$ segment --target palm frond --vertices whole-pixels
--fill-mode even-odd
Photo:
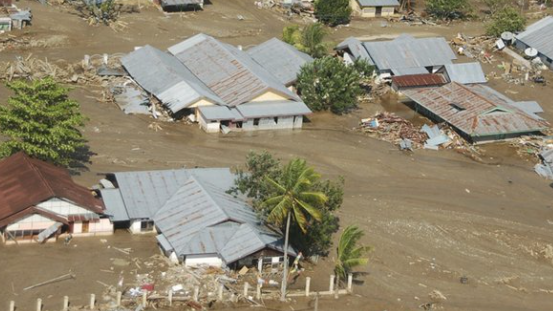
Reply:
[[[322,216],[320,211],[316,208],[307,203],[297,199],[296,200],[297,205],[298,205],[317,221],[321,221]]]
[[[304,234],[305,232],[306,234],[307,229],[306,231],[307,220],[301,209],[296,206],[292,209],[292,210],[294,214],[294,219],[295,217],[296,222]]]
[[[267,218],[267,221],[279,225],[283,223],[287,216],[290,211],[292,204],[291,199],[286,196],[284,196],[282,200],[271,210]]]

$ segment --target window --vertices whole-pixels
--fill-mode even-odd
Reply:
[[[255,118],[257,119],[254,119],[253,125],[255,126],[259,126],[260,119],[259,118]]]
[[[144,232],[148,231],[152,231],[154,227],[154,222],[152,221],[142,221],[141,224],[141,231]]]
[[[274,117],[274,123],[277,124],[278,124],[278,117]]]

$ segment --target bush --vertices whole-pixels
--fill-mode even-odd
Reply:
[[[304,27],[301,31],[298,25],[294,25],[286,26],[283,30],[283,41],[294,46],[299,50],[308,54],[315,58],[320,58],[327,54],[329,44],[323,40],[327,34],[325,27],[319,23],[314,23]]]
[[[471,7],[468,0],[427,0],[426,7],[427,13],[438,18],[449,19],[457,19],[465,17],[471,10]]]
[[[492,22],[488,25],[487,30],[488,35],[496,36],[500,36],[504,32],[516,32],[524,30],[526,22],[525,18],[518,10],[514,8],[509,6],[502,9],[495,14],[492,18]]]
[[[360,85],[365,76],[372,74],[372,69],[363,61],[358,61],[352,66],[345,65],[340,59],[328,56],[317,60],[302,67],[298,76],[297,89],[305,103],[314,111],[325,111],[329,110],[337,114],[341,114],[346,113],[357,106],[358,99],[364,92]],[[364,71],[359,73],[358,69]]]
[[[333,27],[337,25],[349,23],[351,14],[351,8],[349,4],[349,0],[317,0],[314,7],[315,11],[315,16],[323,23]]]

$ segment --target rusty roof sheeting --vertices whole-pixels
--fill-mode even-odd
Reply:
[[[0,221],[54,197],[68,201],[95,213],[103,213],[104,206],[101,200],[93,196],[92,192],[85,187],[79,185],[74,182],[66,169],[52,165],[46,162],[34,159],[21,152],[4,159],[0,163]]]
[[[546,128],[550,125],[545,121],[536,119],[512,105],[513,101],[487,86],[478,84],[472,85],[463,85],[454,82],[440,87],[429,87],[403,90],[403,93],[411,99],[446,121],[454,127],[472,137],[502,134],[536,132]]]
[[[447,82],[444,76],[440,74],[433,74],[427,73],[429,74],[420,74],[410,75],[396,76],[392,77],[392,82],[400,88],[405,87],[412,87],[431,86],[442,85],[447,83]]]

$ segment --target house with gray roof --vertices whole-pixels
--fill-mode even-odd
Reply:
[[[155,0],[154,2],[160,6],[164,11],[169,12],[176,12],[192,10],[199,10],[203,9],[204,4],[204,0]]]
[[[174,115],[193,115],[195,119],[206,132],[219,132],[279,129],[297,129],[302,127],[304,116],[312,112],[291,88],[301,67],[312,59],[289,45],[277,39],[270,40],[248,52],[203,34],[199,34],[170,47],[167,53],[149,46],[143,47],[123,57],[121,61],[128,74],[147,92],[153,95]],[[256,112],[243,115],[241,111],[252,111]]]
[[[516,48],[522,51],[528,48],[535,48],[538,52],[538,56],[548,68],[553,69],[553,16],[548,16],[527,27],[525,31],[515,36],[516,40]]]
[[[253,209],[244,198],[225,193],[234,185],[234,176],[228,168],[203,168],[201,169],[184,169],[112,173],[107,175],[100,193],[108,214],[116,225],[129,227],[132,233],[157,233],[156,238],[161,249],[168,256],[173,253],[186,265],[206,264],[216,266],[233,266],[251,265],[260,259],[266,258],[270,261],[282,261],[283,241],[281,234],[270,229],[259,221]],[[290,247],[290,255],[295,257],[295,251]]]
[[[350,7],[352,8],[352,12],[354,16],[366,17],[370,18],[375,17],[388,17],[394,15],[395,11],[399,8],[400,4],[398,0],[350,0]]]

